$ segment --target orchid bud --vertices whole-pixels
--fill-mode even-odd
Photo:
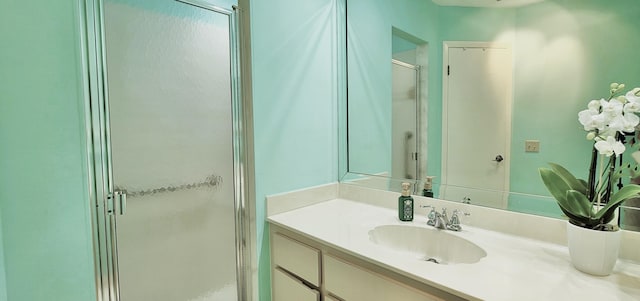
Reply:
[[[587,132],[586,139],[589,140],[593,140],[596,136],[597,135],[593,132],[589,132],[588,134]]]
[[[615,98],[620,102],[623,103],[623,104],[628,102],[628,99],[623,95],[621,95]]]
[[[616,90],[618,88],[619,84],[617,83],[611,83],[610,85],[610,89],[612,90]]]
[[[625,84],[619,84],[618,88],[617,89],[618,91],[624,89],[625,88]]]

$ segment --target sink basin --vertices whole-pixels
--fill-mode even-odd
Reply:
[[[391,225],[383,225],[375,228],[369,231],[369,240],[386,248],[394,250],[407,256],[411,256],[419,260],[423,260],[440,264],[458,264],[462,263],[467,264],[476,263],[487,255],[486,251],[472,242],[443,230],[413,226]]]

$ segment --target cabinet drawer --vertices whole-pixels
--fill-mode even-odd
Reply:
[[[340,299],[339,299],[336,297],[329,295],[325,297],[325,301],[345,301]]]
[[[415,301],[443,301],[441,299],[426,293],[404,285],[376,273],[372,272],[351,264],[329,255],[325,255],[324,258],[325,287],[327,291],[347,301],[383,301],[392,300]]]
[[[294,240],[279,233],[273,233],[271,242],[272,246],[272,262],[273,268],[279,267],[301,278],[317,287],[320,287],[320,251],[314,248]]]
[[[308,287],[301,281],[279,268],[275,268],[273,274],[273,301],[320,301],[320,295],[318,290]]]

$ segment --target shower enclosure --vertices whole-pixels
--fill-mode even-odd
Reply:
[[[420,67],[398,60],[393,59],[392,64],[392,170],[391,177],[395,178],[414,179],[418,179],[420,174],[420,162],[418,156],[420,149],[420,116],[421,107],[419,101],[419,84]]]
[[[92,99],[92,112],[97,210],[96,217],[100,300],[134,300],[174,301],[245,300],[244,249],[246,239],[243,229],[243,185],[241,105],[239,99],[235,12],[197,1],[179,1],[108,0],[95,7],[103,21],[95,30],[102,38],[100,61],[103,89],[99,99]]]

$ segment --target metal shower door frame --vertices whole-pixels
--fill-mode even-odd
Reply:
[[[93,210],[92,217],[96,293],[97,301],[120,301],[118,277],[117,226],[115,204],[109,204],[113,199],[114,191],[111,155],[109,115],[104,28],[104,0],[86,0],[79,2],[80,7],[79,11],[85,13],[81,18],[84,22],[80,27],[83,52],[84,90],[88,96],[85,107],[85,133],[87,140],[87,160],[89,196]],[[231,67],[230,74],[231,80],[233,127],[233,157],[235,214],[237,295],[239,300],[252,300],[252,285],[253,249],[251,228],[253,207],[249,202],[252,191],[251,187],[253,179],[252,167],[251,139],[252,135],[251,108],[247,98],[242,97],[243,87],[241,83],[242,76],[241,72],[240,55],[248,50],[240,50],[240,29],[238,19],[240,9],[234,6],[232,11],[197,0],[174,0],[190,5],[228,16],[229,24]]]

